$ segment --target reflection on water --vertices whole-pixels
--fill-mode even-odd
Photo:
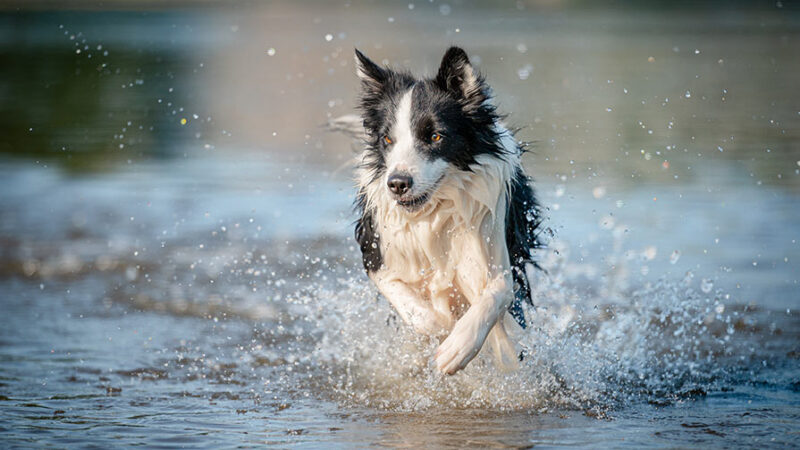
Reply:
[[[800,210],[800,104],[794,75],[800,68],[800,20],[787,10],[614,12],[524,9],[524,4],[479,9],[428,2],[381,6],[268,4],[236,10],[0,13],[0,299],[0,434],[5,442],[64,446],[77,443],[111,444],[222,446],[265,444],[432,446],[620,445],[792,444],[800,410],[797,388]],[[436,345],[404,328],[362,273],[351,233],[350,142],[321,130],[327,118],[351,112],[357,84],[352,73],[351,48],[358,46],[376,59],[431,72],[448,43],[464,45],[494,87],[502,108],[536,149],[524,162],[535,176],[556,237],[541,261],[549,271],[537,280],[533,326],[516,339],[530,353],[519,372],[500,376],[482,356],[457,377],[441,379],[430,370],[428,356]]]
[[[0,63],[5,68],[0,79],[0,118],[3,130],[0,152],[18,156],[53,159],[74,170],[105,169],[141,158],[179,156],[192,137],[200,139],[204,134],[198,130],[212,120],[208,115],[198,116],[197,112],[205,110],[196,74],[203,65],[196,55],[184,45],[177,46],[169,34],[168,17],[160,17],[161,27],[145,26],[151,19],[147,16],[95,13],[86,15],[66,14],[27,14],[5,15]],[[155,27],[154,33],[133,42],[113,38],[120,25],[132,26],[137,35]],[[191,131],[180,123],[182,119],[200,123]]]

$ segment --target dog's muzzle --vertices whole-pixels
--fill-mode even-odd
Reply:
[[[403,173],[397,173],[390,175],[387,181],[387,187],[394,198],[398,205],[409,211],[415,211],[422,207],[430,198],[435,188],[441,180],[441,178],[435,183],[433,188],[427,190],[421,194],[413,192],[414,180],[410,175]]]

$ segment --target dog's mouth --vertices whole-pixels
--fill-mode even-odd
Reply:
[[[410,212],[416,211],[422,208],[428,201],[437,189],[446,175],[442,175],[425,192],[415,197],[406,196],[400,197],[396,199],[397,204]]]
[[[430,192],[426,192],[421,195],[413,198],[404,199],[402,198],[397,199],[397,204],[409,210],[417,210],[422,206],[429,200],[430,196]]]

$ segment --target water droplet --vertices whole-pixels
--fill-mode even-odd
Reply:
[[[713,281],[709,279],[703,278],[701,281],[701,288],[702,292],[707,293],[711,292],[711,291],[713,287]]]
[[[526,65],[519,69],[518,68],[517,74],[519,79],[522,80],[527,80],[530,76],[533,70],[533,66],[530,64],[526,64]]]

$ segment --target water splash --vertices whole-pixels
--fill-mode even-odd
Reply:
[[[526,354],[519,371],[501,374],[484,351],[462,372],[449,378],[438,375],[429,360],[439,342],[416,335],[397,318],[386,301],[362,278],[339,280],[339,289],[316,292],[314,303],[315,326],[321,336],[310,359],[325,369],[327,376],[319,384],[345,405],[376,407],[404,411],[437,408],[483,408],[540,411],[556,408],[582,409],[601,413],[635,400],[663,404],[704,393],[734,368],[735,358],[746,358],[747,348],[736,343],[733,324],[739,314],[726,306],[728,299],[720,290],[712,294],[705,284],[700,291],[693,289],[693,276],[678,281],[664,280],[632,289],[627,287],[622,246],[617,246],[618,253],[608,259],[609,267],[589,271],[568,261],[566,245],[560,242],[544,260],[548,275],[541,273],[533,284],[537,307],[528,311],[532,326],[516,335],[517,346]],[[595,281],[586,282],[586,273],[594,274]]]

